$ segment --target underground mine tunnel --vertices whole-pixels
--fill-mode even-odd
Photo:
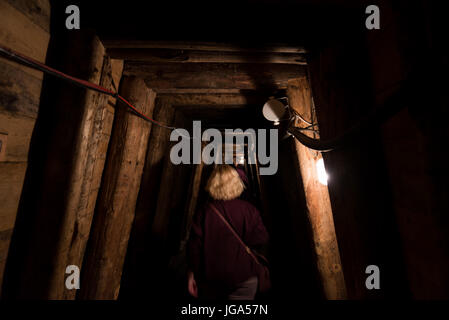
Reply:
[[[165,300],[196,301],[188,292],[186,250],[195,214],[210,201],[205,188],[214,166],[198,156],[209,142],[195,139],[195,123],[201,123],[200,133],[213,128],[224,138],[219,145],[233,156],[232,164],[245,174],[246,187],[241,197],[257,208],[270,238],[262,251],[268,257],[272,287],[256,298],[262,301],[286,300],[405,299],[449,299],[449,206],[447,141],[448,95],[444,87],[448,58],[442,47],[446,36],[440,28],[443,12],[434,1],[374,1],[381,11],[380,30],[365,27],[367,1],[249,1],[229,2],[218,10],[201,13],[206,4],[111,3],[79,1],[0,1],[0,284],[2,299],[131,300]],[[173,162],[170,151],[185,137],[193,154],[183,163]],[[68,29],[66,6],[78,4],[81,20],[81,29]],[[266,132],[256,140],[266,142],[265,153],[251,147],[248,130]],[[272,164],[274,172],[262,174]],[[172,132],[183,132],[172,140]]]

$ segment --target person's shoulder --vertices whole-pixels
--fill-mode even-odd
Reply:
[[[252,212],[258,212],[257,208],[251,203],[249,201],[242,199],[233,199],[235,200],[231,200],[238,206],[247,209]]]

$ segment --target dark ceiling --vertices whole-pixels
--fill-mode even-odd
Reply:
[[[356,41],[364,30],[366,1],[319,0],[281,1],[268,0],[210,1],[124,1],[118,2],[99,0],[53,0],[52,5],[51,33],[65,36],[71,32],[65,29],[65,9],[68,4],[79,5],[81,17],[81,29],[93,29],[103,42],[110,57],[124,60],[124,75],[142,77],[147,85],[159,94],[187,94],[201,91],[206,95],[219,95],[224,92],[249,99],[251,95],[257,96],[262,102],[233,106],[230,101],[218,102],[208,106],[201,102],[179,108],[186,120],[202,119],[205,126],[228,126],[241,127],[266,124],[259,111],[268,96],[279,94],[286,89],[288,79],[307,76],[306,55],[321,47],[341,41]]]
[[[270,43],[281,43],[308,46],[317,46],[344,36],[347,36],[364,27],[366,1],[357,0],[341,1],[343,0],[259,1],[242,0],[238,1],[132,1],[76,0],[72,1],[58,0],[52,3],[53,16],[52,27],[64,25],[65,7],[69,4],[76,4],[80,7],[82,28],[94,28],[102,39],[201,41],[230,42],[248,46],[255,46]]]

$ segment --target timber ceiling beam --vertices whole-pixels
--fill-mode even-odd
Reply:
[[[163,98],[174,107],[202,106],[219,107],[236,107],[240,106],[243,107],[249,105],[263,105],[267,99],[267,95],[255,94],[249,94],[245,95],[239,94],[173,94],[169,95],[158,95],[158,99]]]
[[[186,42],[164,41],[147,41],[125,40],[103,40],[103,44],[107,50],[118,49],[166,49],[183,50],[206,51],[238,52],[249,52],[272,53],[282,53],[303,54],[307,52],[302,46],[289,46],[277,44],[272,44],[256,46],[249,46],[244,44],[240,45],[239,44],[206,42]]]
[[[306,67],[301,65],[291,64],[256,64],[204,63],[176,63],[154,64],[142,62],[125,62],[124,75],[142,77],[145,81],[148,87],[157,91],[159,89],[189,89],[234,89],[257,90],[277,90],[286,88],[288,80],[294,78],[301,78],[306,76]]]
[[[123,59],[129,61],[143,61],[151,63],[165,63],[169,62],[184,63],[268,63],[293,64],[306,65],[306,60],[304,54],[300,53],[278,53],[272,52],[268,53],[260,52],[245,52],[223,51],[206,51],[179,49],[165,49],[143,48],[112,48],[107,50],[108,55],[115,59]]]
[[[163,88],[160,88],[156,89],[152,89],[157,92],[158,96],[164,95],[179,94],[237,94],[235,95],[242,94],[253,94],[254,90],[229,89],[210,89],[204,88],[206,89],[188,88],[184,89],[168,88],[167,89]]]

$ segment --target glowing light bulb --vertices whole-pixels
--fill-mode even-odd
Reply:
[[[328,175],[326,171],[324,166],[324,162],[322,158],[320,158],[316,163],[316,165],[318,181],[322,184],[327,186],[328,182]]]

